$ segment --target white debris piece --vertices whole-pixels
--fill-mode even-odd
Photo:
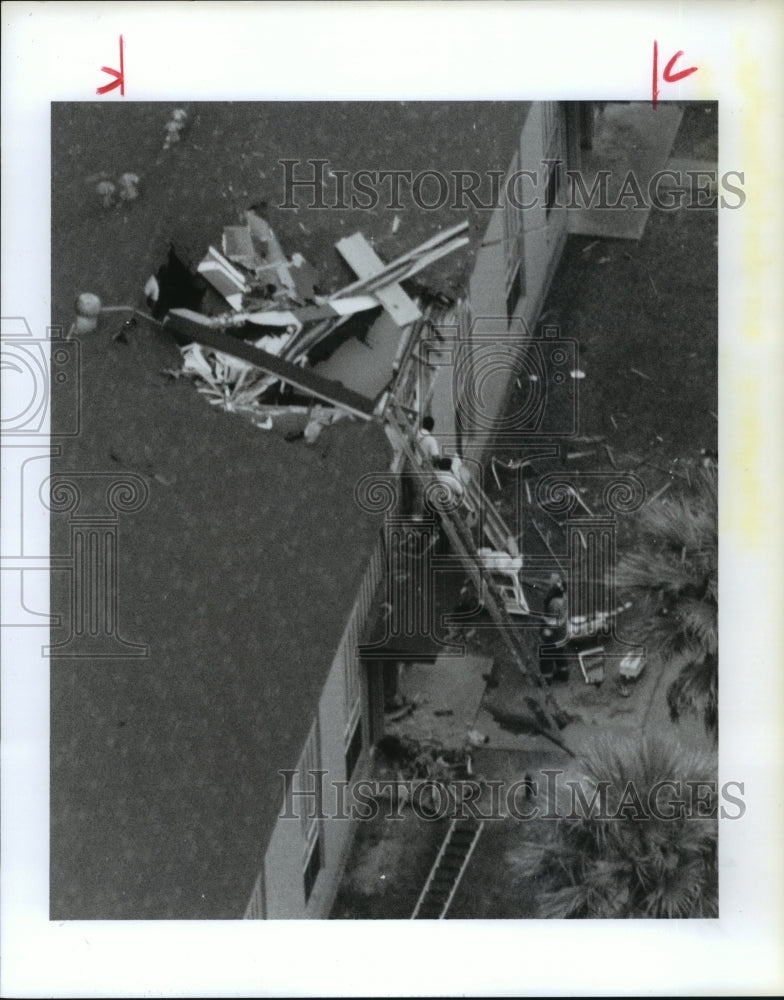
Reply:
[[[182,369],[184,373],[196,375],[213,384],[214,382],[214,372],[212,367],[204,355],[202,346],[196,343],[192,343],[182,348],[183,364]]]
[[[124,201],[130,201],[135,200],[138,196],[138,187],[140,179],[136,174],[128,172],[121,175],[118,182],[120,199]]]
[[[96,191],[99,196],[102,205],[104,209],[111,208],[114,204],[115,200],[116,188],[112,182],[107,180],[103,180],[96,186]]]
[[[272,334],[264,336],[253,342],[256,347],[278,357],[291,339],[292,332],[288,332],[277,335]]]
[[[323,429],[348,415],[344,410],[332,407],[320,406],[315,406],[311,412],[310,419],[304,430],[304,438],[307,444],[314,444],[319,437]]]
[[[220,351],[195,343],[191,343],[182,348],[183,364],[182,371],[201,380],[204,384],[199,390],[211,403],[229,412],[242,411],[252,418],[264,418],[265,425],[270,413],[258,400],[279,379],[262,371],[253,364]]]
[[[76,319],[71,328],[71,333],[89,333],[95,331],[102,308],[101,298],[92,293],[82,293],[77,298],[75,304]]]
[[[184,109],[175,109],[172,113],[171,119],[166,126],[166,137],[164,143],[164,150],[168,150],[172,145],[180,141],[181,135],[187,124],[188,115]]]
[[[158,282],[155,276],[151,275],[145,284],[144,291],[145,298],[149,306],[155,305],[158,301],[160,296],[160,290]]]

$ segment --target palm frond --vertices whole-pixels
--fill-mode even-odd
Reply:
[[[692,660],[684,665],[667,691],[667,701],[671,716],[675,721],[685,714],[702,715],[707,731],[716,733],[718,722],[718,663],[715,655],[709,655],[700,660]]]
[[[691,598],[685,598],[678,603],[676,614],[681,628],[706,654],[716,654],[718,646],[718,607],[711,601],[701,601]]]
[[[697,584],[699,577],[694,574],[692,566],[676,558],[672,554],[655,548],[646,547],[638,551],[626,554],[622,557],[615,571],[615,585],[621,589],[638,589],[677,594]]]
[[[544,825],[542,842],[529,846],[524,871],[531,877],[541,916],[564,918],[595,917],[688,917],[713,915],[717,909],[717,821],[713,815],[703,818],[674,811],[668,819],[669,808],[681,802],[687,781],[707,782],[716,779],[713,758],[654,738],[637,741],[615,737],[599,741],[580,761],[578,779],[588,803],[600,782],[606,782],[610,817],[579,816]],[[616,811],[630,785],[647,811],[643,818],[617,818]],[[651,790],[656,790],[656,804],[663,815],[651,812]],[[560,816],[568,814],[568,803],[559,800]]]
[[[636,519],[635,549],[620,558],[614,581],[618,588],[634,590],[637,606],[645,606],[648,623],[640,630],[645,640],[662,660],[674,665],[680,673],[668,691],[668,702],[673,720],[687,713],[701,714],[706,728],[715,735],[718,724],[718,506],[718,470],[711,464],[697,472],[689,490],[683,489],[679,495],[651,501],[642,508]]]

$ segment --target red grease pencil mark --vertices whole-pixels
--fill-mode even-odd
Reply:
[[[680,49],[668,62],[665,68],[663,76],[665,81],[671,83],[676,82],[688,76],[697,71],[697,67],[693,67],[674,73],[672,71],[675,63],[684,53]]]
[[[697,71],[698,67],[694,66],[674,73],[674,66],[678,59],[684,54],[683,50],[679,50],[670,58],[665,67],[663,75],[664,81],[670,83],[677,82],[692,74]],[[658,88],[658,42],[654,39],[653,46],[652,94],[652,101],[653,109],[656,109],[658,97],[660,92]]]
[[[100,95],[107,93],[118,87],[120,88],[120,95],[124,97],[124,60],[123,51],[124,45],[123,36],[119,35],[119,62],[120,66],[119,70],[111,68],[105,66],[101,67],[101,71],[115,78],[109,83],[96,89],[96,93]]]
[[[657,40],[654,40],[653,45],[653,60],[652,83],[652,105],[654,110],[656,109],[658,96],[659,96],[658,81],[658,44]]]

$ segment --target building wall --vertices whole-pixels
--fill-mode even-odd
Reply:
[[[519,374],[514,360],[486,378],[479,378],[493,363],[493,345],[498,345],[504,358],[508,349],[519,357],[526,337],[532,334],[565,243],[567,232],[567,211],[561,207],[547,211],[548,169],[542,162],[547,158],[563,160],[560,170],[560,199],[563,204],[566,162],[566,109],[561,102],[533,102],[520,134],[519,147],[512,153],[507,180],[517,171],[530,171],[534,178],[519,179],[515,188],[518,201],[531,207],[502,206],[492,212],[478,252],[469,284],[469,303],[473,321],[465,325],[458,334],[462,341],[460,364],[474,372],[454,379],[454,362],[438,368],[430,407],[447,453],[459,448],[464,457],[482,458],[494,440],[493,424],[505,408],[510,388]],[[465,395],[466,378],[482,386],[481,419],[471,420],[472,432],[457,443],[453,415],[457,396]],[[521,293],[509,317],[510,284],[518,264],[522,275]]]
[[[521,169],[539,172],[536,196],[537,206],[523,210],[523,238],[526,281],[526,294],[519,304],[517,314],[523,318],[532,332],[563,249],[567,232],[567,209],[555,208],[548,214],[546,207],[547,184],[546,169],[542,164],[543,159],[557,159],[563,162],[560,168],[560,203],[565,204],[565,174],[567,154],[565,106],[560,102],[539,102],[534,104],[521,136]]]
[[[264,907],[261,913],[256,913],[257,918],[280,919],[304,917],[305,905],[302,856],[303,848],[298,824],[295,820],[278,819],[265,856],[263,870],[253,892],[264,896]]]
[[[298,818],[279,816],[268,845],[263,867],[250,896],[246,917],[253,919],[323,918],[328,916],[337,890],[353,835],[353,823],[347,819],[324,819],[319,822],[320,836],[321,867],[308,900],[305,899],[303,830]],[[352,781],[367,774],[370,758],[367,693],[362,682],[358,646],[364,639],[374,597],[383,574],[383,544],[380,539],[366,570],[351,614],[321,694],[315,722],[318,735],[318,768],[325,771],[323,810],[328,816],[337,810],[338,804],[330,782],[346,780],[346,750],[350,692],[358,690],[346,680],[350,675],[359,680],[360,716],[364,736],[362,750],[352,773]],[[290,811],[298,816],[303,803],[307,808],[308,800],[294,801]],[[294,789],[312,789],[312,782],[303,787],[295,776]],[[345,811],[350,813],[351,799],[346,795]],[[305,752],[299,763],[291,766],[301,769]]]

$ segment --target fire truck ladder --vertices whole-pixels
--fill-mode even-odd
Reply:
[[[471,818],[453,819],[410,919],[443,919],[446,915],[475,848],[484,826],[484,822]]]
[[[539,731],[571,756],[572,752],[554,735],[566,723],[567,718],[539,675],[538,671],[530,671],[523,658],[515,638],[515,623],[505,608],[503,599],[490,575],[485,575],[475,536],[474,517],[469,524],[469,508],[462,504],[458,509],[443,512],[440,516],[442,526],[453,550],[461,559],[470,577],[481,593],[483,578],[487,584],[484,588],[485,608],[496,625],[521,674],[537,689],[535,701],[540,724]],[[497,510],[477,482],[471,482],[466,490],[469,507],[481,514],[485,536],[494,549],[516,557],[519,553],[516,541]],[[414,430],[407,416],[393,404],[387,411],[387,418],[393,425],[401,440],[404,454],[413,468],[423,467],[423,457],[417,448]]]

